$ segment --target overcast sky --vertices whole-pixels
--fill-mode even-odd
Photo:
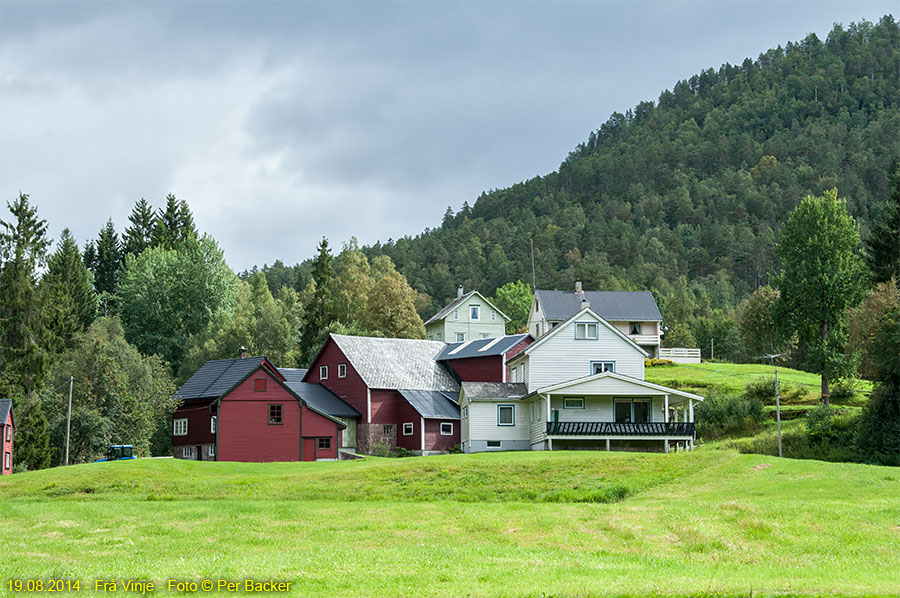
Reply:
[[[439,225],[445,209],[474,202],[480,193],[555,170],[568,153],[614,111],[623,111],[703,69],[736,62],[815,31],[823,40],[834,23],[876,19],[897,10],[898,1],[656,2],[142,2],[0,2],[0,206],[24,191],[49,222],[53,237],[68,226],[83,245],[111,217],[121,232],[134,202],[143,197],[159,208],[168,192],[189,201],[199,228],[217,239],[235,271],[280,259],[292,264],[312,255],[323,234],[337,248],[353,235],[364,244],[415,233]]]

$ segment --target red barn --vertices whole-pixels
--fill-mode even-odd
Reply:
[[[286,370],[292,378],[292,382],[265,357],[254,357],[210,361],[205,364],[174,395],[182,402],[173,417],[173,445],[176,458],[207,460],[258,462],[275,461],[305,461],[337,459],[342,430],[347,426],[338,417],[358,417],[358,413],[324,388],[298,383],[295,370]]]
[[[311,364],[303,381],[321,384],[361,413],[355,433],[355,448],[361,452],[371,452],[375,444],[386,444],[392,447],[401,447],[420,454],[429,454],[446,451],[460,443],[459,430],[458,383],[448,369],[434,359],[446,347],[444,342],[423,340],[362,337],[331,334]]]
[[[527,347],[535,339],[528,333],[491,338],[480,339],[448,344],[434,359],[449,368],[459,382],[507,382],[507,371],[506,362]]]
[[[8,475],[12,473],[12,467],[14,455],[13,450],[13,441],[14,419],[11,399],[2,399],[0,402],[0,456],[2,456],[2,463],[0,463],[0,475]]]

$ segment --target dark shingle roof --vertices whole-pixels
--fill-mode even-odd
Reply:
[[[443,393],[435,391],[411,390],[399,390],[400,393],[409,403],[423,418],[430,419],[460,419],[460,411],[458,405],[452,402]]]
[[[513,400],[525,398],[529,393],[526,384],[522,383],[471,382],[463,382],[461,386],[461,391],[469,400],[478,399],[490,399]]]
[[[386,389],[413,389],[458,392],[458,384],[443,365],[435,361],[435,357],[446,345],[442,342],[424,340],[351,336],[331,334],[331,337],[369,388]]]
[[[267,358],[263,356],[208,361],[183,385],[176,392],[175,397],[184,400],[207,398],[218,398],[251,373]]]
[[[335,417],[355,418],[361,416],[358,411],[320,384],[312,383],[305,383],[301,381],[307,370],[303,369],[279,368],[279,372],[286,378],[285,382],[288,387],[314,409]]]
[[[582,309],[582,297],[586,298],[593,312],[608,321],[661,321],[662,317],[655,300],[650,292],[608,291],[585,291],[582,296],[571,291],[537,290],[536,294],[545,318],[549,320],[566,320]]]
[[[0,425],[5,425],[7,421],[9,413],[12,408],[12,399],[0,399]]]
[[[466,358],[502,355],[530,335],[522,334],[483,339],[477,339],[469,341],[448,344],[434,359],[440,361]]]

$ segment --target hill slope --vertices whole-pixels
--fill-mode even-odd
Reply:
[[[0,525],[6,548],[0,567],[3,579],[58,578],[81,580],[87,596],[104,594],[89,586],[95,579],[204,580],[278,579],[291,582],[291,596],[590,596],[644,596],[891,595],[896,589],[896,572],[900,566],[900,475],[890,468],[802,461],[703,450],[667,455],[584,453],[458,455],[415,459],[303,464],[245,464],[151,460],[78,466],[18,474],[0,481],[4,510]],[[599,487],[626,489],[608,504],[589,504]],[[534,502],[554,495],[555,503]]]
[[[813,34],[798,42],[766,51],[755,60],[703,71],[661,93],[656,102],[643,102],[623,114],[615,113],[568,156],[558,171],[507,188],[488,192],[455,214],[449,209],[441,225],[422,234],[368,247],[369,254],[388,254],[413,286],[432,300],[421,303],[422,313],[430,313],[454,296],[458,283],[490,295],[498,285],[518,279],[531,282],[531,243],[532,239],[538,288],[571,288],[573,280],[582,280],[589,289],[652,289],[657,296],[667,322],[686,322],[711,310],[732,307],[777,269],[774,246],[780,224],[802,197],[836,187],[865,231],[880,215],[894,161],[900,153],[900,27],[889,15],[878,22],[836,26],[823,43]]]

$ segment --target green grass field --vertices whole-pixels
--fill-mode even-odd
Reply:
[[[775,367],[761,364],[738,364],[714,362],[710,363],[647,367],[645,371],[646,379],[655,383],[702,394],[707,389],[714,386],[733,393],[741,393],[749,383],[767,379],[774,379]],[[789,389],[797,389],[805,391],[805,395],[797,402],[801,405],[814,406],[819,402],[821,383],[820,375],[778,366],[780,384]],[[834,399],[833,403],[848,407],[857,407],[866,403],[868,393],[872,391],[872,382],[860,379],[857,394],[846,399]]]
[[[81,579],[83,596],[103,594],[87,588],[97,579],[202,580],[278,579],[291,582],[291,596],[638,596],[897,595],[900,590],[900,471],[891,468],[782,459],[699,449],[693,453],[657,454],[579,452],[483,454],[323,463],[246,464],[157,460],[85,465],[13,475],[0,481],[3,592],[9,579]]]

